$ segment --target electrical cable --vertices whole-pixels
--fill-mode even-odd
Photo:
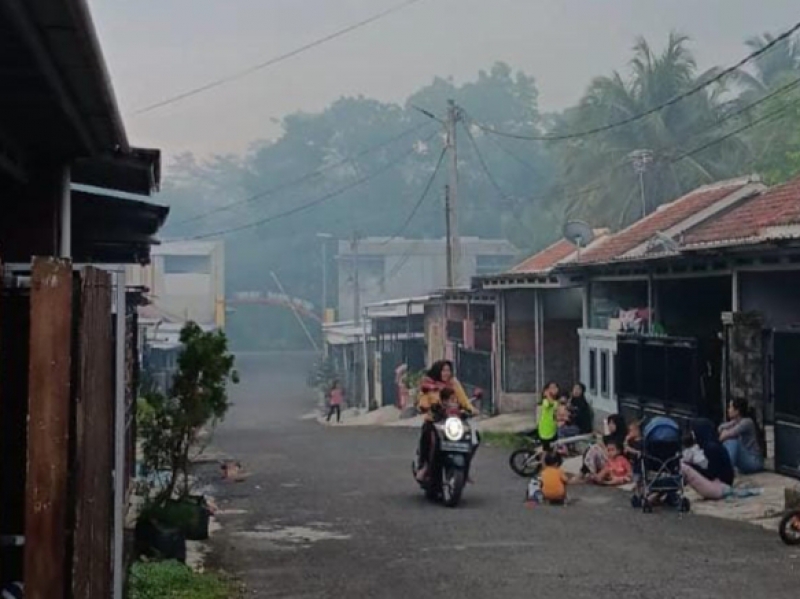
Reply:
[[[800,29],[800,21],[788,30],[773,39],[762,47],[743,58],[735,64],[724,69],[715,75],[697,84],[691,88],[653,107],[635,115],[604,125],[573,133],[557,135],[528,135],[499,130],[493,127],[475,121],[476,126],[489,133],[509,138],[532,141],[562,141],[576,139],[591,136],[621,127],[636,122],[676,104],[698,93],[711,85],[720,81],[729,75],[741,69],[744,65],[768,52],[778,44],[788,39]]]
[[[372,16],[343,28],[292,50],[240,71],[167,98],[144,107],[134,112],[133,115],[141,115],[178,102],[207,91],[217,88],[294,57],[359,29],[363,28],[415,4],[422,2],[424,0],[406,0]]]
[[[386,245],[401,235],[411,222],[419,209],[424,202],[439,172],[447,151],[446,147],[442,149],[434,170],[428,180],[420,197],[415,204],[412,210],[404,222],[393,235],[380,243],[381,246]]]
[[[354,181],[338,189],[328,193],[314,200],[268,217],[237,226],[184,238],[184,240],[195,240],[221,236],[261,226],[304,211],[324,203],[347,192],[392,169],[405,159],[416,152],[416,147],[412,147],[395,160],[367,175],[360,177]],[[428,141],[438,134],[438,130],[424,140]]]
[[[324,173],[339,167],[357,158],[371,153],[390,145],[411,134],[432,125],[427,121],[420,125],[406,130],[400,134],[376,145],[346,157],[329,165],[314,170],[288,182],[260,192],[241,200],[234,201],[207,211],[187,218],[178,222],[173,226],[181,226],[233,208],[242,205],[248,204],[309,181]]]

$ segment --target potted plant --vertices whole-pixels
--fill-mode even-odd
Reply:
[[[209,510],[205,498],[191,495],[190,474],[191,464],[204,448],[200,440],[201,431],[207,427],[212,428],[223,419],[229,407],[227,388],[229,382],[238,383],[238,375],[234,369],[234,358],[228,351],[226,337],[222,331],[205,332],[197,324],[190,322],[182,329],[181,336],[182,350],[178,358],[178,367],[169,396],[155,392],[146,394],[142,399],[139,414],[139,427],[145,470],[157,483],[137,523],[137,532],[143,546],[149,545],[154,551],[166,557],[180,558],[180,542],[175,539],[176,533],[191,540],[201,540],[208,537]]]

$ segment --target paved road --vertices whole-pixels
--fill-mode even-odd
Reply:
[[[416,433],[406,430],[319,427],[316,423],[297,419],[314,402],[305,386],[305,361],[297,356],[240,358],[243,383],[235,390],[233,411],[217,436],[217,446],[240,459],[253,474],[245,483],[223,486],[220,493],[224,531],[215,537],[215,562],[240,576],[256,598],[411,598],[424,591],[431,597],[502,598],[536,597],[665,599],[674,597],[779,599],[800,594],[800,554],[781,545],[776,535],[749,525],[666,512],[648,516],[632,511],[623,492],[583,487],[573,489],[578,502],[566,508],[523,507],[524,483],[507,469],[504,452],[487,448],[480,450],[474,471],[475,485],[468,487],[462,507],[452,511],[425,502],[410,478],[409,465]]]

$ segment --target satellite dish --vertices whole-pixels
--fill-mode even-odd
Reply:
[[[563,236],[579,248],[579,249],[587,247],[594,239],[594,233],[591,227],[586,222],[574,220],[575,221],[568,221],[563,228]]]

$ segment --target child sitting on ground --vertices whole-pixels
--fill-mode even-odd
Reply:
[[[563,505],[566,500],[566,486],[568,483],[568,478],[561,467],[561,458],[554,452],[547,452],[544,457],[544,466],[540,474],[541,482],[541,491],[545,501],[550,504]]]
[[[632,480],[632,467],[628,459],[625,457],[622,444],[618,442],[610,442],[607,446],[607,451],[608,459],[602,470],[596,474],[591,476],[590,479],[593,483],[606,486],[618,486],[630,483]]]
[[[573,416],[571,411],[566,404],[560,404],[557,409],[556,418],[558,429],[558,438],[561,439],[577,436],[581,433],[578,428],[573,422]]]

